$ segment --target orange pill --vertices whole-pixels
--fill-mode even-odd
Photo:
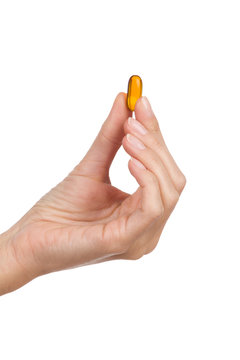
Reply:
[[[128,84],[127,101],[127,105],[129,109],[129,110],[134,111],[136,102],[137,102],[138,98],[142,96],[142,79],[137,75],[132,75],[129,80]]]

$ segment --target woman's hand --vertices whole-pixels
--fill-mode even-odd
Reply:
[[[137,120],[129,119],[131,113],[126,107],[126,93],[119,93],[115,100],[109,115],[91,147],[83,159],[70,173],[67,177],[38,201],[25,216],[0,238],[0,294],[14,290],[36,277],[46,273],[92,263],[115,259],[137,259],[152,251],[156,246],[166,221],[174,208],[185,185],[185,177],[176,164],[168,150],[161,134],[157,120],[146,97],[142,97],[136,102],[135,115]],[[129,160],[129,169],[131,173],[137,180],[139,187],[132,195],[121,191],[112,185],[109,178],[109,169],[113,159],[121,144],[127,153],[133,158]]]

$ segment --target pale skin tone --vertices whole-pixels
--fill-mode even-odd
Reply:
[[[38,276],[55,271],[115,259],[137,259],[150,252],[155,248],[168,218],[173,210],[186,183],[186,179],[171,155],[165,143],[156,117],[147,98],[143,97],[139,98],[135,107],[135,119],[131,118],[133,113],[126,107],[126,93],[119,93],[105,122],[88,152],[63,181],[58,184],[40,199],[20,220],[7,231],[0,235],[0,295],[17,289]],[[121,145],[131,157],[128,164],[130,173],[134,176],[139,186],[133,194],[129,194],[118,189],[111,184],[109,176],[109,169],[116,153]]]

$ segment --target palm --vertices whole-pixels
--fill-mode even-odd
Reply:
[[[122,236],[127,237],[127,223],[132,213],[140,206],[141,194],[141,187],[132,195],[123,192],[110,184],[85,176],[78,175],[73,171],[60,183],[36,203],[32,210],[34,214],[31,218],[35,223],[30,224],[27,238],[29,246],[26,249],[33,254],[35,259],[35,253],[46,268],[46,272],[59,269],[71,267],[91,262],[98,262],[103,257],[109,256],[107,247],[117,250],[112,255],[118,254],[118,241]],[[26,257],[30,256],[27,252]]]
[[[86,176],[78,175],[73,171],[58,185],[38,201],[40,202],[35,205],[41,215],[42,219],[50,222],[59,224],[70,227],[75,225],[90,226],[98,224],[105,224],[124,215],[129,215],[139,205],[140,193],[138,191],[131,195],[120,190],[110,184]]]

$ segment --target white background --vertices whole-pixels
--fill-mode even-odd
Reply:
[[[158,118],[164,138],[173,156],[187,178],[187,185],[175,209],[164,230],[156,250],[138,261],[114,261],[55,273],[36,279],[17,291],[0,298],[0,358],[4,360],[21,359],[105,359],[148,359],[152,360],[205,359],[240,359],[240,252],[239,207],[240,197],[239,146],[240,98],[240,20],[239,1],[204,0],[198,1],[140,1],[121,0],[69,1],[15,1],[7,0],[0,3],[0,232],[7,230],[46,192],[64,178],[85,154],[108,114],[118,92],[127,90],[128,79],[133,74],[139,74],[143,80],[143,94],[148,97]],[[128,192],[134,192],[138,184],[128,171],[127,164],[129,157],[121,148],[111,168],[112,183]]]

